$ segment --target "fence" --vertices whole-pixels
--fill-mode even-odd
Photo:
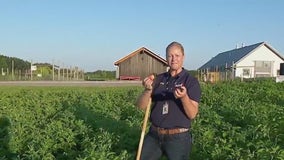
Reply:
[[[273,62],[267,61],[262,61],[258,63],[255,63],[255,65],[249,66],[240,66],[232,65],[235,67],[219,67],[217,66],[205,69],[199,70],[198,71],[198,77],[200,81],[209,82],[214,83],[220,81],[234,80],[236,78],[240,78],[241,80],[245,79],[258,78],[262,77],[260,78],[267,77],[265,78],[271,77],[275,77],[280,74],[280,70],[275,70],[275,67],[273,67]]]
[[[65,81],[84,80],[84,71],[80,70],[77,68],[71,69],[63,68],[59,69],[59,68],[46,71],[41,70],[41,68],[39,68],[35,71],[27,70],[15,70],[9,71],[9,69],[7,68],[2,68],[0,78],[1,81],[19,81],[38,80],[50,80]]]

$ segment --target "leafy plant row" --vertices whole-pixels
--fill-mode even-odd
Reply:
[[[193,133],[195,136],[196,141],[195,142],[193,159],[280,159],[284,159],[284,83],[276,83],[270,80],[260,80],[262,81],[242,82],[226,82],[213,85],[203,85],[203,94],[201,103],[199,117],[193,122]]]
[[[87,159],[113,159],[122,160],[135,159],[137,148],[139,141],[144,113],[135,107],[134,103],[138,95],[142,91],[142,87],[88,87],[0,87],[0,159],[76,159],[80,160]],[[199,115],[193,122],[191,131],[194,138],[194,144],[191,156],[193,160],[216,159],[284,159],[284,84],[266,80],[261,81],[243,82],[228,82],[216,84],[202,84],[202,96]]]

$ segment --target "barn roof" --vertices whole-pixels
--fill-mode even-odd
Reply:
[[[198,69],[204,69],[211,68],[217,66],[224,66],[227,64],[228,67],[233,65],[233,63],[237,63],[243,58],[252,52],[256,49],[264,45],[279,57],[283,60],[284,60],[284,58],[280,56],[280,54],[274,49],[266,43],[265,42],[261,42],[255,44],[239,48],[224,52],[220,53],[207,62],[202,66]]]
[[[114,63],[114,65],[118,65],[124,61],[136,55],[137,54],[141,53],[141,51],[153,57],[162,63],[166,65],[167,65],[167,61],[163,58],[151,51],[145,47],[142,47],[138,49],[126,56],[120,59]]]

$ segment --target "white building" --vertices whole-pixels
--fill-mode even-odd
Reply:
[[[228,51],[220,53],[214,57],[198,69],[204,75],[212,75],[212,73],[215,73],[215,77],[219,77],[219,80],[226,75],[230,74],[230,77],[252,78],[257,77],[275,77],[279,75],[280,69],[280,63],[284,63],[284,59],[277,50],[273,48],[268,44],[264,42],[259,43],[248,46],[244,46]],[[216,75],[217,72],[220,75]],[[213,77],[207,77],[209,79]]]

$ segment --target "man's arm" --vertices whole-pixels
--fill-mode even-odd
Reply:
[[[182,86],[180,89],[176,89],[174,94],[176,98],[180,98],[181,101],[186,114],[190,119],[194,119],[196,116],[198,112],[198,109],[199,103],[189,98],[189,96],[188,96],[186,87]]]
[[[148,104],[152,93],[152,89],[145,89],[142,93],[138,98],[136,102],[136,106],[141,109],[144,110],[145,110]]]
[[[187,115],[190,119],[194,119],[196,116],[198,112],[198,109],[199,103],[195,101],[190,99],[188,95],[186,93],[186,96],[182,97],[181,100],[182,104]]]
[[[136,106],[140,108],[141,109],[145,110],[146,109],[148,104],[149,104],[149,100],[150,100],[153,89],[153,85],[152,87],[154,80],[154,75],[151,75],[147,77],[142,81],[142,85],[143,85],[145,89],[142,93],[138,98],[136,102]]]

